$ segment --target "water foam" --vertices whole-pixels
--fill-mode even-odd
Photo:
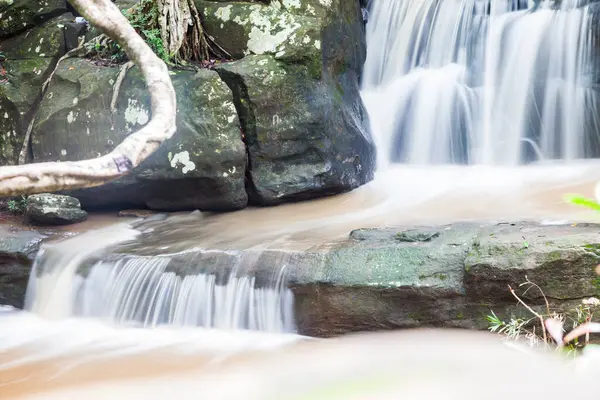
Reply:
[[[259,253],[217,252],[214,256],[183,261],[177,254],[150,256],[105,255],[107,247],[134,239],[140,232],[125,224],[88,232],[62,242],[44,246],[36,259],[27,290],[26,309],[46,318],[59,319],[74,317],[99,318],[114,323],[147,327],[162,325],[191,326],[231,329],[245,329],[274,332],[295,332],[293,293],[287,288],[283,265],[268,282],[260,282],[250,273]],[[198,250],[200,254],[211,253]]]

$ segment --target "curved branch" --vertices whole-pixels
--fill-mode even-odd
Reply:
[[[151,154],[166,140],[172,136],[176,128],[176,96],[166,65],[150,48],[136,32],[119,10],[110,0],[70,0],[70,2],[88,21],[122,46],[130,60],[139,66],[147,85],[151,98],[151,109],[152,119],[140,130],[130,135],[110,153],[98,158],[72,162],[51,162],[13,166],[0,167],[0,197],[99,186],[127,174]]]

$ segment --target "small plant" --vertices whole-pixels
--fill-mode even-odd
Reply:
[[[123,10],[123,13],[131,25],[153,50],[155,54],[168,64],[171,62],[171,58],[166,49],[162,40],[158,23],[159,14],[155,0],[142,0],[131,8],[127,10]],[[100,35],[86,44],[87,51],[92,54],[100,58],[109,60],[114,63],[120,63],[126,61],[127,57],[121,46],[116,43],[104,35]]]
[[[589,333],[600,332],[600,324],[592,322],[593,313],[600,305],[600,300],[596,298],[585,299],[568,313],[559,313],[552,310],[546,297],[541,288],[526,277],[526,281],[518,286],[526,288],[523,294],[532,289],[539,290],[545,302],[545,312],[541,313],[536,311],[532,308],[518,296],[513,288],[509,286],[509,290],[515,299],[531,314],[531,318],[521,318],[511,317],[510,321],[505,321],[499,317],[492,310],[486,317],[489,325],[488,330],[503,335],[508,340],[518,340],[524,337],[532,347],[541,347],[566,350],[568,354],[575,354],[589,343]],[[565,329],[569,324],[571,329],[569,333],[565,335]],[[578,337],[585,336],[585,340],[581,342]]]
[[[584,196],[576,195],[568,195],[566,198],[568,202],[572,203],[573,204],[585,207],[596,211],[600,211],[600,202],[599,204],[596,200],[585,198]]]
[[[20,198],[16,199],[12,199],[7,202],[7,207],[9,212],[16,215],[24,214],[27,207],[28,201],[27,197],[25,196],[21,196]]]

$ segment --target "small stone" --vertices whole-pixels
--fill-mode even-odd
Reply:
[[[149,217],[155,214],[157,214],[156,213],[150,210],[139,210],[132,209],[128,210],[121,210],[118,215],[120,217],[127,217],[144,218]]]
[[[87,212],[81,209],[79,200],[71,196],[51,194],[39,194],[30,196],[27,201],[27,208],[25,214],[26,219],[29,223],[37,225],[66,225],[81,222],[87,219]]]
[[[428,242],[435,238],[439,237],[440,233],[437,231],[426,231],[415,230],[411,231],[406,231],[397,233],[395,237],[397,241],[404,242]]]

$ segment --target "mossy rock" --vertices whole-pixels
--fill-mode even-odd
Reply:
[[[23,144],[24,136],[31,112],[40,94],[42,84],[50,72],[52,60],[48,58],[34,58],[22,60],[7,60],[2,63],[6,71],[7,82],[0,84],[0,165],[11,165],[16,164]]]
[[[295,10],[294,3],[286,0],[287,8],[277,1],[273,1],[269,5],[257,4],[232,3],[199,1],[198,6],[203,16],[203,22],[208,33],[215,38],[216,42],[235,58],[241,58],[246,55],[273,55],[277,59],[289,63],[295,63],[313,64],[320,75],[321,57],[321,27],[322,20],[315,16],[303,15],[290,12],[290,9]]]
[[[197,209],[210,210],[229,210],[245,207],[247,200],[244,184],[246,153],[231,92],[214,71],[202,70],[197,73],[186,71],[173,72],[171,77],[178,97],[177,132],[129,176],[103,187],[73,192],[85,207],[146,207],[163,210]],[[65,161],[96,157],[110,152],[127,136],[147,123],[151,117],[149,100],[143,79],[137,68],[130,70],[121,87],[115,114],[110,111],[113,87],[119,72],[119,68],[98,66],[86,60],[70,59],[61,64],[39,108],[32,139],[34,161]]]
[[[67,11],[67,0],[41,0],[37,1],[27,0],[6,0],[0,4],[0,38],[14,35],[20,33],[56,16],[61,15]]]
[[[220,65],[216,69],[233,92],[249,152],[251,169],[250,173],[255,201],[261,204],[276,204],[286,201],[303,199],[348,191],[369,181],[372,177],[374,166],[374,145],[369,136],[364,134],[357,125],[351,123],[351,118],[361,118],[358,87],[348,82],[347,89],[343,94],[339,88],[314,80],[306,67],[299,65],[288,65],[272,56],[248,56],[242,60]]]
[[[72,15],[68,14],[43,23],[26,32],[7,39],[0,42],[0,52],[2,52],[7,60],[12,60],[42,58],[58,58],[72,48],[77,47],[78,43],[78,37],[84,25],[75,23]]]

